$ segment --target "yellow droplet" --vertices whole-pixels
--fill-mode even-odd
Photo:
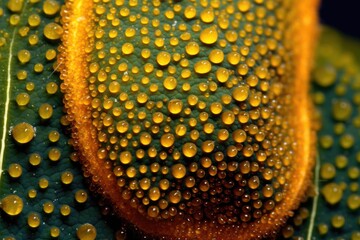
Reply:
[[[200,47],[199,47],[198,43],[194,42],[190,42],[186,45],[185,49],[186,53],[190,55],[191,56],[197,55],[200,51]]]
[[[52,213],[54,210],[54,206],[53,202],[48,201],[44,203],[43,206],[43,211],[48,214]]]
[[[10,17],[10,21],[9,21],[12,26],[15,26],[19,24],[20,20],[20,16],[17,14],[12,14]]]
[[[48,136],[48,138],[50,141],[51,142],[56,142],[60,139],[60,135],[58,131],[54,130],[50,132]]]
[[[58,89],[58,85],[54,82],[49,82],[46,86],[46,90],[48,94],[54,94],[56,93]]]
[[[152,187],[154,188],[150,188],[148,192],[148,197],[149,195],[150,200],[155,201],[156,201],[160,198],[161,194],[160,189],[157,187]]]
[[[48,153],[48,156],[51,161],[58,161],[60,159],[61,155],[61,150],[57,148],[51,148]]]
[[[321,192],[325,198],[325,199],[328,203],[333,205],[337,203],[342,199],[343,195],[343,190],[338,184],[334,183],[330,183],[326,185],[321,189]]]
[[[23,7],[23,0],[10,0],[7,2],[7,6],[10,11],[15,12],[16,12],[16,13],[21,11]]]
[[[174,190],[170,192],[169,197],[169,201],[174,204],[176,204],[180,202],[181,198],[182,198],[181,193],[179,190]]]
[[[351,235],[351,240],[360,240],[360,231],[354,231]]]
[[[185,156],[189,158],[193,157],[195,156],[197,152],[197,148],[195,144],[193,143],[185,143],[182,148],[182,151]]]
[[[323,87],[328,87],[334,84],[336,80],[336,69],[332,66],[329,65],[325,66],[321,66],[316,68],[314,72],[314,79],[317,84]]]
[[[35,45],[39,42],[39,37],[38,36],[33,34],[34,35],[29,36],[28,40],[30,44],[30,45],[34,46]]]
[[[168,111],[172,114],[178,114],[182,111],[183,105],[182,101],[178,99],[173,99],[169,101],[168,106]]]
[[[29,26],[33,27],[37,27],[40,24],[41,20],[40,16],[36,14],[31,14],[28,18],[28,22]]]
[[[249,89],[246,85],[242,85],[240,86],[235,88],[233,91],[232,95],[235,100],[241,102],[241,101],[245,101],[248,98],[249,94]]]
[[[60,236],[60,230],[59,228],[54,226],[55,227],[51,227],[50,232],[50,236],[54,238],[56,238]]]
[[[184,11],[184,14],[187,19],[192,19],[196,17],[196,8],[194,6],[190,5],[186,7]]]
[[[71,209],[69,205],[61,205],[60,210],[61,215],[66,216],[70,215],[71,211]]]
[[[125,32],[125,36],[130,38],[131,37],[135,36],[136,32],[136,29],[132,27],[130,27],[126,29]]]
[[[27,77],[27,71],[23,70],[19,70],[17,73],[17,78],[20,80],[25,80]]]
[[[23,208],[23,203],[22,199],[18,196],[17,195],[11,194],[2,199],[0,203],[0,208],[2,208],[5,213],[11,216],[15,216],[20,214],[22,212]]]
[[[227,125],[229,125],[233,124],[235,120],[235,116],[233,112],[231,111],[224,111],[222,114],[221,118],[223,123]]]
[[[162,146],[167,148],[171,147],[174,143],[175,142],[175,138],[173,134],[169,133],[165,133],[167,134],[162,135],[160,139],[160,142]]]
[[[318,230],[320,235],[324,235],[328,233],[328,226],[326,224],[320,223],[318,226]]]
[[[264,67],[260,66],[258,67],[256,67],[255,72],[256,76],[260,79],[265,79],[267,77],[268,73],[268,69]]]
[[[245,142],[245,141],[247,137],[246,133],[245,131],[241,129],[238,129],[234,131],[232,135],[233,138],[236,143],[241,143]]]
[[[28,34],[30,30],[30,28],[26,26],[27,27],[23,26],[25,27],[20,27],[19,31],[18,32],[21,37],[26,37]],[[35,35],[30,35],[33,36]]]
[[[31,55],[31,53],[27,50],[20,50],[17,55],[19,61],[23,64],[24,64],[30,61]]]
[[[203,30],[200,34],[200,41],[205,44],[213,44],[217,41],[218,37],[218,35],[216,27],[212,26],[212,27],[207,28]]]
[[[220,67],[220,68],[217,69],[215,74],[216,76],[216,78],[220,83],[224,83],[228,81],[230,74],[229,70],[228,70],[225,68]]]
[[[4,46],[6,43],[6,39],[4,37],[0,37],[0,47]],[[1,8],[0,7],[0,11],[1,13]],[[1,14],[0,15],[1,17]]]
[[[186,167],[182,164],[178,163],[178,164],[173,165],[171,168],[172,175],[177,179],[181,179],[185,177],[186,173]]]
[[[332,217],[331,220],[332,226],[335,228],[342,228],[344,226],[345,222],[345,218],[341,215],[336,215]]]
[[[91,224],[90,223],[86,223],[82,225],[77,229],[77,233],[76,233],[79,240],[92,240],[96,239],[97,232],[95,227]]]
[[[168,90],[172,90],[176,89],[177,83],[177,81],[175,77],[169,76],[165,78],[163,84],[164,88]]]
[[[87,195],[86,191],[81,189],[82,190],[78,190],[75,194],[75,200],[79,203],[83,203],[87,201],[87,199],[88,195]]]
[[[45,54],[45,58],[49,61],[51,61],[55,59],[57,55],[57,53],[54,49],[51,49],[47,50]]]
[[[151,135],[148,133],[142,133],[140,136],[140,141],[142,145],[147,146],[151,143],[152,139]]]
[[[26,83],[26,90],[31,91],[33,91],[35,88],[35,84],[33,82],[30,82]]]
[[[130,152],[128,151],[123,151],[125,152],[121,152],[120,155],[120,162],[124,164],[128,164],[131,163],[132,159],[132,156]]]
[[[29,94],[25,93],[19,93],[16,97],[16,101],[19,107],[20,106],[25,106],[29,103],[30,99],[30,98]]]
[[[55,23],[48,23],[44,28],[43,32],[45,37],[50,40],[56,40],[60,39],[63,33],[63,29],[59,24]]]
[[[356,210],[360,208],[360,196],[358,195],[353,194],[349,196],[347,200],[347,206],[352,210]]]
[[[209,60],[213,63],[217,64],[221,63],[224,59],[224,54],[222,50],[218,49],[215,49],[211,51],[209,55]]]
[[[214,21],[215,15],[213,9],[210,7],[205,9],[201,12],[200,16],[201,20],[206,23],[210,23]]]
[[[74,178],[72,173],[70,171],[67,171],[63,172],[61,176],[61,180],[63,184],[67,185],[71,183],[72,183],[73,179]]]
[[[249,69],[248,65],[244,64],[239,64],[237,70],[237,71],[240,75],[244,76],[248,73]],[[250,77],[250,75],[247,80],[252,80]],[[253,85],[255,85],[254,83]],[[256,82],[257,84],[257,81]]]
[[[29,214],[27,220],[27,224],[28,222],[29,227],[34,228],[36,228],[40,226],[41,222],[41,220],[39,215],[40,214],[36,213],[33,212]]]
[[[158,216],[160,211],[159,212],[159,208],[156,206],[150,206],[147,211],[148,216],[154,218]]]
[[[134,52],[134,48],[133,44],[129,43],[125,43],[124,45],[123,43],[121,50],[122,48],[122,53],[126,55],[129,55],[133,53]]]
[[[205,74],[210,72],[211,70],[211,63],[209,61],[205,60],[202,60],[195,63],[194,68],[195,72],[199,74]]]
[[[13,163],[9,165],[8,171],[9,175],[13,178],[19,178],[22,174],[22,169],[21,165],[20,165],[16,163]]]
[[[340,169],[342,169],[346,167],[348,163],[348,158],[346,156],[342,155],[338,155],[337,157],[336,155],[335,161],[336,167]]]
[[[334,101],[332,107],[332,114],[335,120],[340,121],[345,121],[349,119],[352,113],[352,108],[351,103],[345,100],[337,100],[339,101]]]
[[[38,111],[41,118],[45,120],[46,120],[52,117],[53,111],[53,107],[49,104],[45,103],[40,106],[39,111]]]
[[[34,72],[39,73],[41,73],[43,71],[44,67],[41,63],[36,63],[38,64],[35,64],[34,68]]]
[[[282,232],[283,237],[287,239],[291,238],[293,236],[294,232],[294,227],[290,225],[287,225],[283,227],[281,232]]]
[[[157,63],[161,66],[165,66],[169,64],[171,60],[171,55],[167,52],[163,51],[159,53],[158,52],[157,59],[156,57]]]
[[[116,81],[112,81],[109,85],[109,91],[114,94],[115,94],[119,93],[121,88],[119,83]]]
[[[355,180],[359,178],[360,172],[359,168],[354,166],[352,168],[351,166],[348,170],[348,175],[350,179]]]
[[[320,142],[321,147],[325,148],[323,149],[327,149],[331,147],[332,147],[334,141],[332,136],[330,135],[323,135],[325,136],[321,136],[319,140]]]
[[[25,122],[24,122],[16,125],[12,130],[12,135],[15,141],[21,144],[29,143],[34,137],[35,135],[35,130],[33,126]]]
[[[321,178],[327,180],[334,178],[336,174],[336,170],[333,164],[329,163],[326,163],[322,164],[320,172]]]
[[[251,6],[251,2],[248,0],[240,0],[237,5],[239,10],[242,12],[246,12],[249,11],[249,10]]]
[[[47,179],[45,178],[41,178],[40,177],[39,182],[38,184],[41,189],[46,189],[49,185],[49,183]]]
[[[340,146],[345,149],[349,149],[353,147],[354,145],[355,140],[352,134],[345,134],[340,137]]]
[[[46,15],[51,16],[56,14],[60,9],[60,5],[57,1],[53,0],[46,0],[43,4],[43,10]]]
[[[29,163],[34,166],[38,166],[40,164],[41,160],[41,156],[39,154],[35,153],[34,153],[30,155],[29,159]]]

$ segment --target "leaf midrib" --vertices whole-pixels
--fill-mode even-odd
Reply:
[[[319,153],[317,153],[316,158],[316,160],[314,172],[314,187],[316,191],[314,198],[313,196],[313,201],[311,211],[309,227],[308,226],[307,240],[312,240],[313,238],[313,230],[314,228],[317,211],[318,206],[319,190],[320,169],[320,158]]]

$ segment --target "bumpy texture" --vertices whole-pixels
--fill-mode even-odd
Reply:
[[[91,178],[94,189],[106,198],[118,214],[147,233],[158,236],[210,239],[245,239],[272,236],[298,205],[308,183],[314,155],[314,137],[311,129],[310,106],[308,96],[308,73],[310,69],[316,25],[316,1],[282,1],[242,0],[224,3],[217,1],[181,2],[171,1],[127,2],[118,0],[113,2],[68,1],[62,13],[64,32],[59,60],[67,118],[73,125],[73,144],[80,153],[85,175]]]
[[[83,239],[87,229],[102,229],[96,233],[90,231],[87,237],[97,237],[101,239],[111,238],[115,233],[114,229],[105,221],[96,201],[90,195],[77,163],[75,163],[76,157],[68,143],[68,123],[63,116],[63,108],[59,74],[55,71],[56,67],[57,50],[63,30],[60,23],[60,9],[64,2],[53,0],[36,1],[9,0],[5,1],[0,0],[0,139],[0,239],[77,239],[77,229],[80,229],[78,235]]]
[[[320,158],[320,169],[319,174],[320,180],[317,184],[319,188],[318,205],[316,212],[314,237],[321,239],[334,239],[338,238],[356,240],[360,239],[360,190],[359,186],[360,170],[360,150],[359,145],[360,137],[359,133],[360,123],[360,92],[359,51],[360,47],[359,42],[344,36],[330,29],[323,27],[317,51],[316,66],[312,75],[313,83],[313,100],[318,110],[316,114],[319,118],[320,128],[318,135],[318,150]]]

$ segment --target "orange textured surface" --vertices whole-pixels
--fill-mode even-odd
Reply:
[[[311,180],[311,170],[314,164],[315,138],[311,123],[311,103],[308,95],[309,85],[309,73],[312,61],[312,54],[317,31],[317,0],[292,1],[292,11],[288,13],[289,24],[286,30],[284,41],[290,43],[289,51],[293,51],[294,55],[292,60],[294,80],[289,88],[292,95],[290,101],[293,106],[289,114],[290,124],[289,129],[293,129],[296,144],[294,148],[294,160],[291,171],[287,173],[288,181],[283,200],[271,213],[263,215],[261,219],[247,223],[222,225],[209,221],[203,220],[199,221],[178,215],[170,220],[155,219],[147,218],[133,209],[128,201],[124,200],[117,186],[116,179],[111,169],[104,167],[106,162],[98,157],[99,144],[97,140],[97,131],[91,121],[91,97],[88,89],[89,61],[94,45],[94,17],[93,13],[94,2],[85,0],[75,0],[66,2],[66,7],[62,14],[62,19],[64,26],[63,44],[60,48],[60,56],[58,61],[62,63],[61,70],[61,79],[64,81],[60,89],[65,93],[64,100],[68,119],[72,122],[73,130],[72,136],[76,150],[81,154],[81,160],[84,167],[84,175],[90,177],[98,192],[107,198],[116,212],[122,217],[135,225],[149,235],[160,236],[169,238],[204,239],[260,239],[265,237],[274,238],[280,227],[298,206]]]

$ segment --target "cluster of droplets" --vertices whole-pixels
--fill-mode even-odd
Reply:
[[[72,211],[78,214],[88,203],[88,194],[76,180],[75,174],[79,174],[70,160],[77,161],[76,154],[72,154],[69,160],[69,147],[61,124],[66,126],[70,123],[62,116],[62,104],[59,89],[58,73],[54,72],[56,65],[57,52],[56,48],[63,33],[59,18],[61,2],[54,0],[37,1],[9,0],[6,4],[0,7],[0,58],[13,54],[13,59],[9,67],[11,79],[9,111],[11,115],[6,118],[9,136],[6,142],[6,152],[3,165],[5,173],[1,177],[1,181],[8,182],[1,188],[1,193],[8,193],[0,197],[0,210],[4,212],[0,225],[2,238],[7,239],[24,238],[31,231],[34,238],[44,237],[47,233],[49,240],[71,235],[75,238],[86,240],[96,239],[97,233],[95,227],[88,223],[65,227],[67,221],[73,221]],[[1,68],[2,74],[1,79],[3,84],[10,84],[4,78],[6,69]],[[66,199],[59,199],[59,191],[70,198]],[[26,224],[20,231],[17,225],[20,222]],[[11,225],[16,222],[15,226]]]
[[[175,2],[163,2],[156,0],[145,3],[118,0],[113,3],[96,3],[94,16],[95,24],[93,50],[88,65],[90,74],[88,81],[92,112],[92,123],[97,131],[96,137],[100,145],[96,156],[112,168],[123,198],[142,214],[155,218],[167,219],[178,214],[186,214],[198,220],[210,219],[221,224],[253,221],[274,210],[283,199],[293,158],[291,123],[288,116],[291,88],[285,87],[293,80],[291,58],[283,44],[286,21],[287,3],[282,4],[272,1],[229,1],[225,6],[217,1],[201,1],[197,3],[183,5]],[[67,108],[71,109],[73,103],[67,102]]]
[[[336,40],[338,36],[326,35],[322,39],[332,39],[330,42],[322,40],[319,49],[318,58],[319,66],[317,66],[313,73],[314,83],[313,102],[318,106],[319,126],[319,151],[321,164],[319,173],[320,179],[319,185],[320,189],[320,203],[324,213],[328,214],[326,218],[320,214],[317,224],[318,234],[324,238],[337,236],[340,233],[348,232],[347,239],[357,240],[360,239],[360,231],[356,230],[360,225],[359,210],[360,212],[360,188],[359,184],[360,172],[360,152],[357,146],[359,142],[360,115],[358,108],[360,101],[360,80],[358,73],[353,70],[358,68],[358,64],[348,50],[339,47],[335,48],[332,46],[342,46],[342,44]],[[341,236],[339,235],[339,239],[346,239]],[[329,53],[329,48],[334,49]]]

